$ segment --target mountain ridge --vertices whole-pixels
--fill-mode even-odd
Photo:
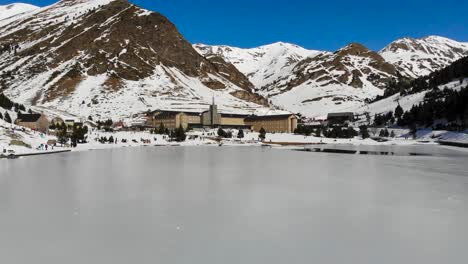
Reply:
[[[189,43],[177,29],[175,25],[160,13],[146,10],[124,0],[63,0],[52,5],[17,14],[0,21],[0,89],[16,100],[40,106],[53,107],[80,115],[96,115],[103,118],[114,115],[122,116],[157,108],[186,110],[203,109],[210,103],[213,96],[217,97],[221,111],[250,113],[269,110],[268,105],[309,116],[321,116],[334,111],[349,111],[364,106],[368,99],[382,94],[388,82],[402,76],[410,79],[441,69],[457,59],[468,54],[468,44],[437,36],[430,36],[418,39],[405,38],[394,41],[379,51],[373,51],[358,43],[351,43],[333,52],[306,49],[294,44],[279,42],[248,49],[243,49],[224,45],[216,46]]]
[[[408,48],[403,57],[397,44],[409,38],[405,38],[394,41],[380,51],[373,51],[358,43],[351,43],[333,52],[323,51],[315,51],[314,56],[305,57],[295,62],[293,66],[287,65],[275,65],[276,68],[287,69],[276,75],[267,75],[271,69],[269,64],[260,65],[258,69],[251,69],[247,71],[242,67],[238,67],[257,87],[259,93],[268,98],[274,104],[289,110],[311,116],[322,116],[331,111],[351,111],[363,107],[367,98],[368,99],[382,94],[389,81],[403,77],[412,79],[442,69],[463,56],[465,52],[464,48],[466,44],[438,36],[430,36],[418,39],[411,39],[425,47],[432,47],[423,53],[418,47]],[[238,55],[245,51],[254,52],[276,44],[265,45],[258,48],[243,49],[226,46],[212,46],[196,44],[196,49],[204,56],[220,56],[237,66],[236,61],[250,61],[244,57],[233,57],[232,53],[225,55],[222,51],[235,50]],[[262,76],[251,76],[250,72],[266,73]],[[432,60],[437,61],[430,67],[424,64]],[[296,48],[303,49],[302,47],[292,44],[288,44]],[[288,61],[280,58],[276,61]],[[262,77],[268,81],[262,83]],[[289,46],[286,42],[282,46]],[[405,66],[410,64],[414,67]],[[468,48],[466,52],[468,56]]]
[[[153,108],[203,108],[208,105],[213,95],[218,96],[221,107],[229,111],[239,108],[245,111],[261,110],[263,105],[269,104],[266,100],[253,92],[253,86],[246,77],[231,65],[220,59],[212,60],[205,58],[195,51],[169,20],[159,13],[142,9],[124,0],[63,0],[55,4],[39,9],[33,13],[1,21],[0,42],[2,49],[0,56],[0,70],[2,74],[2,85],[7,94],[16,99],[33,104],[67,109],[75,113],[105,117],[117,114],[121,116],[133,108],[140,112]],[[125,107],[119,108],[116,102],[122,103]]]

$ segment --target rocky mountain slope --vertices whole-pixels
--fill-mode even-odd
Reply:
[[[277,80],[290,74],[295,65],[299,62],[309,57],[313,57],[321,53],[320,51],[308,50],[293,44],[279,42],[272,44],[249,49],[244,49],[226,46],[211,46],[200,44],[193,45],[197,51],[208,58],[213,57],[220,57],[232,64],[248,77],[251,82],[258,88],[265,87],[271,85]]]
[[[38,9],[38,7],[33,5],[22,3],[13,3],[15,4],[1,5],[0,6],[0,20],[15,16],[19,14],[20,14]]]
[[[334,52],[307,50],[292,44],[280,43],[249,49],[242,49],[225,46],[209,46],[198,44],[194,46],[201,54],[207,57],[220,57],[236,66],[257,88],[259,93],[270,100],[272,104],[280,106],[291,111],[314,117],[325,116],[328,112],[339,111],[352,111],[363,108],[366,99],[382,94],[388,82],[401,76],[412,78],[423,76],[447,66],[461,57],[466,56],[466,44],[440,37],[433,36],[421,39],[402,39],[394,42],[379,52],[372,51],[360,44],[354,43]]]
[[[62,0],[56,4],[12,17],[0,21],[0,55],[1,89],[5,90],[5,94],[18,101],[55,108],[83,116],[93,115],[102,118],[113,117],[117,118],[151,109],[173,109],[194,110],[205,109],[214,95],[221,109],[227,111],[268,111],[263,105],[267,104],[266,100],[253,92],[254,85],[232,65],[219,58],[204,58],[186,41],[173,24],[162,15],[142,9],[124,0]]]
[[[405,38],[394,41],[379,52],[381,56],[385,58],[386,61],[395,65],[402,75],[411,78],[415,78],[427,75],[434,71],[439,70],[449,65],[453,62],[463,57],[468,56],[468,43],[463,43],[442,37],[436,36],[431,36],[420,39]]]
[[[205,109],[214,95],[222,111],[248,113],[269,111],[268,104],[310,117],[325,116],[328,112],[343,111],[353,111],[366,105],[365,100],[383,93],[386,83],[400,75],[413,78],[435,71],[468,54],[468,44],[434,36],[421,39],[403,39],[395,41],[379,52],[372,51],[360,44],[353,43],[334,52],[310,50],[291,44],[281,42],[250,49],[243,49],[226,46],[192,45],[185,40],[174,25],[161,14],[142,9],[124,0],[64,0],[43,8],[21,8],[20,4],[9,5],[8,11],[0,9],[0,15],[6,16],[0,22],[0,90],[17,101],[39,107],[55,108],[79,116],[93,115],[99,118],[121,118],[151,109],[196,110]]]
[[[379,94],[387,81],[396,77],[396,70],[394,66],[388,63],[378,54],[357,43],[351,44],[333,53],[324,51],[307,50],[291,44],[278,43],[261,47],[256,49],[250,49],[246,50],[224,46],[217,46],[195,45],[198,51],[206,57],[219,56],[230,62],[246,75],[257,88],[260,94],[270,99],[272,103],[288,110],[310,116],[320,116],[332,111],[336,111],[364,104],[365,99]]]

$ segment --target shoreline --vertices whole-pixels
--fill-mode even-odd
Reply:
[[[336,142],[282,142],[269,141],[259,142],[249,142],[226,140],[221,145],[217,142],[196,141],[194,142],[167,142],[167,144],[135,144],[123,145],[115,144],[78,145],[77,148],[35,152],[4,155],[0,153],[0,159],[16,159],[22,157],[27,157],[45,155],[49,155],[66,153],[116,149],[129,148],[154,147],[198,147],[202,146],[207,147],[272,147],[280,149],[291,149],[294,147],[305,147],[300,151],[311,152],[317,152],[307,148],[331,145],[340,145],[367,146],[421,146],[426,145],[447,147],[453,150],[465,150],[468,148],[468,144],[457,144],[457,142],[451,142],[443,141],[449,144],[443,144],[439,141],[436,141],[428,143],[423,143],[415,141],[411,142],[407,142],[410,144],[365,144],[369,142],[362,142],[363,144]],[[326,151],[318,151],[321,152],[333,152],[340,153],[340,150],[337,149],[333,151],[327,149]],[[349,152],[349,150],[342,150],[345,152]]]
[[[22,157],[36,156],[43,155],[48,155],[64,153],[71,152],[73,151],[69,149],[66,150],[51,151],[37,152],[26,153],[16,154],[12,154],[6,155],[0,154],[0,159],[14,159]]]

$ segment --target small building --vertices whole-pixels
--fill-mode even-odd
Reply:
[[[16,125],[25,127],[38,131],[45,133],[48,131],[49,126],[49,122],[47,118],[44,114],[23,114],[19,113],[17,118],[15,122]]]
[[[327,119],[328,125],[344,125],[350,122],[354,121],[354,113],[352,112],[344,112],[340,113],[329,113],[327,117]]]
[[[59,117],[54,117],[50,122],[51,125],[57,126],[65,123],[63,119]]]
[[[263,127],[267,133],[293,133],[297,127],[297,117],[292,114],[284,114],[282,115],[277,115],[255,116],[250,116],[245,119],[245,124],[252,127],[252,130],[259,132]]]

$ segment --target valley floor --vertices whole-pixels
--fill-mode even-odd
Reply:
[[[221,143],[224,146],[260,146],[264,145],[279,146],[294,146],[312,144],[340,144],[363,145],[401,145],[424,144],[437,144],[438,139],[439,140],[464,144],[468,144],[468,131],[460,133],[441,131],[422,130],[418,131],[417,138],[415,139],[408,135],[408,130],[402,129],[394,129],[395,138],[388,138],[386,142],[378,142],[372,139],[361,139],[359,136],[351,139],[338,139],[319,137],[276,133],[278,134],[267,134],[265,141],[261,142],[258,138],[258,133],[245,133],[245,137],[241,139],[234,138],[230,139],[224,139],[219,143],[217,139],[217,131],[213,130],[202,132],[188,132],[186,142],[170,142],[167,136],[151,134],[147,132],[104,132],[93,130],[88,134],[88,143],[80,144],[75,148],[52,146],[45,147],[48,141],[57,139],[53,136],[44,134],[19,127],[14,125],[8,124],[2,121],[0,124],[0,155],[7,156],[11,154],[19,155],[30,154],[43,154],[65,150],[78,151],[86,151],[90,150],[129,147],[158,146],[195,146],[206,145],[217,146]],[[112,136],[115,143],[100,143],[99,140],[102,136],[108,138]],[[376,134],[378,135],[377,131],[371,131],[371,135]],[[237,131],[233,131],[235,138]],[[123,138],[126,142],[122,142]]]

